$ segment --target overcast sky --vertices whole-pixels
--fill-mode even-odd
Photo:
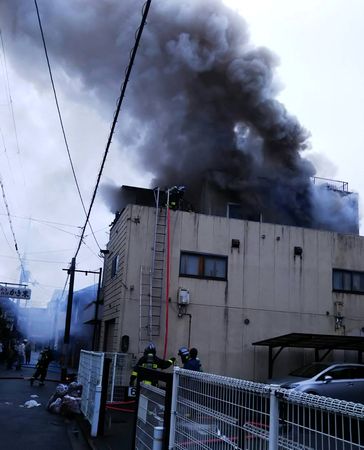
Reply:
[[[43,50],[41,45],[34,4],[27,0],[4,0],[12,6],[0,6],[0,25],[2,36],[0,55],[0,173],[19,251],[31,273],[32,305],[46,305],[55,288],[62,289],[66,279],[63,268],[67,268],[77,246],[81,227],[85,219],[74,182],[59,123]],[[310,133],[311,149],[306,156],[315,164],[319,176],[349,181],[349,188],[363,195],[364,189],[361,164],[364,145],[363,109],[364,101],[364,57],[360,47],[364,39],[364,3],[360,0],[310,0],[300,1],[278,0],[224,1],[244,17],[248,26],[251,45],[266,46],[278,56],[277,79],[281,89],[277,97]],[[75,41],[68,47],[57,48],[57,38],[67,27],[67,21],[82,24],[82,12],[70,3],[60,19],[51,12],[65,5],[61,0],[38,0],[41,16],[49,18],[42,24],[49,43],[49,53],[70,150],[86,207],[88,208],[107,139],[118,94],[118,79],[108,78],[109,66],[116,66],[121,83],[125,61],[112,57],[103,59],[103,64],[94,71],[81,65],[89,60],[73,59]],[[131,127],[130,118],[121,111],[119,126],[125,133],[125,139],[113,139],[102,182],[148,187],[152,174],[138,165],[137,141],[124,131]],[[15,283],[19,281],[19,263],[3,197],[0,193],[0,281]],[[100,248],[105,248],[113,213],[102,197],[98,196],[90,219]],[[104,263],[98,256],[98,247],[89,230],[76,264],[78,269],[98,270]],[[96,53],[114,55],[113,43],[120,45],[110,31],[107,48],[103,48],[81,25],[79,40],[90,39],[90,48]],[[76,274],[75,290],[97,281],[97,277]],[[130,29],[131,42],[123,42],[123,49],[131,48],[136,21],[119,25]],[[110,30],[101,19],[99,32],[106,36]],[[93,84],[93,77],[104,77],[104,85]],[[142,1],[134,1],[138,20]],[[104,1],[116,8],[118,2]],[[151,10],[159,0],[153,0]],[[80,64],[79,73],[73,68]]]

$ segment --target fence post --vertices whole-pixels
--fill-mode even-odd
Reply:
[[[109,371],[111,362],[111,358],[104,358],[103,372],[102,379],[101,387],[100,406],[99,414],[98,431],[98,435],[103,436],[104,434],[105,417],[107,397],[108,389],[109,375]]]
[[[170,450],[174,448],[175,440],[176,415],[177,411],[177,397],[179,381],[179,368],[175,366],[173,376],[172,394],[171,405],[170,423],[169,444],[168,448]]]
[[[116,372],[117,354],[114,354],[113,356],[112,365],[113,363],[112,370],[112,380],[111,393],[111,397],[110,401],[113,402],[114,400],[115,379],[116,373]]]
[[[269,450],[278,450],[278,440],[279,418],[279,404],[278,399],[275,394],[276,394],[276,389],[272,388],[270,392],[270,409],[269,432]]]
[[[160,426],[156,426],[153,430],[153,445],[152,450],[162,450],[163,446],[163,437],[164,427]]]
[[[99,419],[102,388],[103,369],[104,365],[104,353],[102,353],[100,358],[101,360],[99,369],[98,380],[97,384],[95,388],[94,406],[91,425],[91,436],[96,438],[98,431]],[[92,353],[95,354],[95,352]]]

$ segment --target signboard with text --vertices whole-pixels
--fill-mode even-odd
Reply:
[[[19,286],[11,287],[13,286],[8,286],[0,285],[0,297],[4,297],[21,299],[28,300],[31,298],[31,289],[24,287]]]

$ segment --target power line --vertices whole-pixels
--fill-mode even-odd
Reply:
[[[33,221],[38,222],[44,225],[62,232],[73,236],[78,238],[79,236],[79,234],[73,233],[69,231],[65,230],[54,225],[51,222],[47,221],[39,221],[35,220]],[[34,219],[30,218],[25,218],[17,216],[11,215],[11,217],[15,218],[19,218],[28,220],[32,221]],[[82,229],[79,226],[75,228]],[[0,212],[0,216],[6,214],[1,214]],[[64,225],[62,226],[66,226],[68,225]]]
[[[98,242],[94,233],[90,222],[89,221],[89,217],[87,214],[85,206],[80,189],[72,159],[69,148],[68,141],[66,135],[62,117],[60,109],[56,90],[53,78],[50,62],[49,58],[44,34],[41,20],[38,7],[37,0],[34,0],[37,16],[43,44],[45,54],[54,96],[59,119],[62,132],[72,172],[77,189],[82,206],[85,214],[87,218],[87,222],[89,226],[94,238],[97,245],[100,250],[101,248]]]
[[[22,258],[22,261],[27,262],[33,262],[51,264],[61,264],[63,265],[68,263],[64,261],[45,260],[36,259]],[[14,259],[18,259],[16,257],[12,256],[4,255],[0,255],[0,258]]]
[[[119,114],[124,97],[126,89],[134,62],[141,38],[151,4],[151,0],[147,0],[143,7],[143,13],[141,23],[136,33],[135,43],[131,53],[129,63],[126,70],[125,75],[117,105],[108,139],[105,150],[100,169],[98,174],[96,183],[87,215],[85,224],[84,224],[77,249],[74,258],[76,258],[79,252],[84,236],[86,228],[96,196],[101,177],[104,167],[109,150]]]
[[[0,31],[0,37],[4,60],[4,64],[6,80],[6,84],[8,92],[9,101],[11,112],[15,136],[17,149],[17,152],[19,155],[20,151],[18,139],[18,135],[16,125],[14,112],[12,99],[11,95],[9,79],[8,74],[6,58],[5,53],[5,48],[4,44],[1,29]]]
[[[69,224],[58,222],[41,219],[36,219],[38,218],[20,216],[14,215],[10,215],[14,218],[26,220],[28,221],[28,220],[41,223],[44,224],[58,225],[68,227],[81,229],[81,226]],[[1,214],[0,212],[0,216],[6,214]],[[101,230],[97,230],[96,232],[100,231]]]
[[[2,231],[4,238],[8,245],[11,250],[12,248],[9,241],[8,241],[7,237],[5,233],[5,231],[1,223],[0,222],[0,227]]]
[[[23,264],[21,256],[19,251],[18,246],[13,227],[9,208],[6,197],[4,185],[0,175],[0,184],[2,192],[2,194],[4,202],[8,217],[9,224],[13,237],[16,252],[20,261],[21,269],[23,272],[25,270]]]

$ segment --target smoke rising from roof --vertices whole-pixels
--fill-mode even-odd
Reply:
[[[154,175],[153,186],[187,185],[188,199],[198,201],[206,184],[212,190],[242,204],[248,216],[258,213],[272,221],[295,225],[312,226],[343,230],[356,219],[356,212],[345,199],[326,190],[324,194],[310,182],[316,168],[302,155],[308,144],[308,133],[277,99],[278,85],[275,75],[277,57],[266,48],[257,48],[250,42],[247,23],[219,0],[154,0],[132,74],[119,124],[118,138],[130,152],[136,152],[141,166]],[[140,21],[142,1],[128,0],[89,1],[79,0],[68,2],[57,0],[52,2],[39,2],[50,53],[59,66],[85,90],[90,92],[90,101],[96,106],[104,106],[106,114],[114,103],[134,39],[134,33]],[[9,27],[14,33],[13,51],[24,53],[22,71],[28,70],[28,63],[41,46],[33,5],[17,0],[0,5],[0,13],[9,15]],[[45,74],[34,68],[33,78],[40,81]],[[332,216],[334,209],[337,219],[333,225]]]

